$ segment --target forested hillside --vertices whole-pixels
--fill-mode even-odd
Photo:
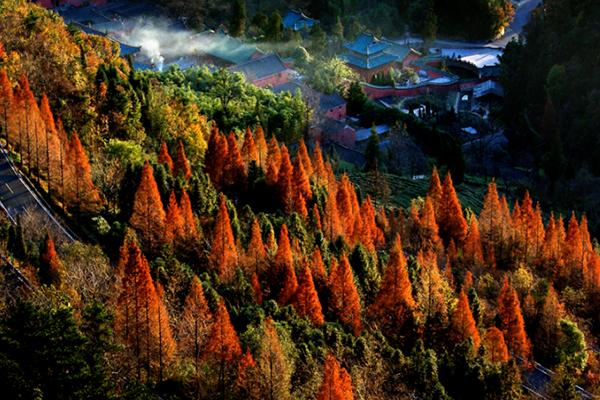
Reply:
[[[502,57],[503,77],[502,81],[507,95],[504,107],[504,113],[515,162],[531,169],[533,179],[540,182],[539,192],[551,203],[565,208],[575,207],[596,219],[600,196],[597,189],[600,172],[598,137],[599,110],[597,106],[600,84],[597,61],[600,33],[597,21],[600,16],[600,4],[596,2],[585,2],[565,0],[546,0],[543,8],[537,9],[526,29],[526,37],[520,42],[510,43]],[[598,229],[594,222],[594,230]]]
[[[0,281],[0,393],[9,398],[82,399],[528,399],[528,376],[538,361],[557,373],[545,384],[548,398],[571,399],[579,397],[576,385],[600,395],[600,363],[597,344],[600,333],[600,249],[590,234],[586,215],[545,211],[527,194],[511,203],[490,180],[479,211],[462,206],[450,172],[433,169],[427,187],[404,209],[372,200],[317,144],[302,140],[308,111],[300,96],[277,95],[246,83],[240,75],[221,70],[194,69],[161,73],[133,71],[110,40],[68,30],[56,15],[21,0],[6,0],[0,8],[0,124],[3,144],[15,162],[82,240],[66,241],[30,216],[13,224],[5,218],[0,225],[0,253],[3,257]],[[22,273],[17,280],[11,266]]]
[[[162,0],[161,3],[175,14],[188,17],[194,26],[206,26],[214,29],[223,15],[228,15],[234,20],[238,21],[233,10],[241,8],[245,10],[243,27],[249,28],[253,25],[260,29],[269,23],[267,17],[274,13],[284,14],[287,9],[303,10],[312,17],[321,21],[325,29],[335,31],[334,24],[341,23],[349,37],[358,33],[363,27],[390,37],[400,37],[409,31],[413,34],[428,36],[437,32],[441,35],[471,39],[490,39],[501,33],[510,22],[514,14],[513,3],[508,0],[458,0],[454,1],[442,0],[382,0],[375,3],[362,0],[250,0],[241,2],[237,0],[219,1]]]

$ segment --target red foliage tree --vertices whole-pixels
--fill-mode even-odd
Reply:
[[[56,251],[54,242],[48,233],[47,233],[40,256],[40,269],[39,273],[41,283],[52,285],[60,288],[65,272],[62,262],[60,260]]]
[[[477,223],[477,219],[473,216],[471,219],[469,229],[463,248],[463,259],[464,263],[467,268],[473,268],[477,267],[482,266],[484,261],[479,229]]]
[[[267,184],[271,185],[275,185],[277,183],[279,175],[279,171],[281,163],[281,155],[279,146],[275,137],[273,136],[270,140],[268,144],[268,150],[266,172],[266,180]]]
[[[165,228],[165,242],[172,244],[177,242],[183,239],[184,235],[184,221],[174,192],[171,192],[169,198],[169,202],[167,206],[165,221],[166,221]]]
[[[493,363],[505,363],[509,360],[509,355],[502,331],[495,327],[490,327],[486,332],[484,338],[484,343],[485,353],[488,360]]]
[[[213,232],[211,251],[209,258],[213,267],[218,273],[220,278],[225,282],[229,282],[233,279],[238,260],[238,255],[230,220],[229,214],[227,208],[225,196],[222,193],[219,198],[219,208]]]
[[[190,178],[192,174],[191,168],[185,152],[184,146],[182,141],[179,141],[178,143],[175,161],[174,166],[174,172],[176,176],[181,176],[186,180]]]
[[[169,324],[169,317],[160,292],[155,286],[152,280],[148,263],[136,243],[131,241],[123,255],[127,260],[124,264],[123,278],[121,282],[118,298],[115,322],[115,330],[120,341],[133,356],[138,380],[141,380],[143,369],[147,380],[151,380],[155,372],[161,380],[163,368],[173,359],[175,351],[175,345]]]
[[[256,217],[253,221],[251,229],[251,236],[245,256],[245,265],[247,270],[253,272],[257,271],[262,273],[264,269],[267,254],[263,240],[260,225]]]
[[[223,362],[230,363],[236,361],[242,352],[237,333],[231,323],[230,318],[223,299],[221,299],[216,310],[206,346],[206,350],[204,356],[207,359],[211,358],[215,359],[219,362]]]
[[[442,194],[440,202],[438,223],[440,231],[440,235],[446,244],[453,240],[458,244],[462,244],[467,234],[467,223],[464,217],[461,205],[455,191],[450,173],[448,173],[445,178],[442,188]]]
[[[439,224],[440,212],[440,208],[442,201],[442,197],[443,191],[438,171],[436,167],[434,167],[430,179],[429,189],[428,190],[427,195],[431,200],[433,204],[436,217]]]
[[[290,160],[289,153],[286,146],[282,144],[281,149],[281,161],[277,181],[277,185],[280,201],[286,213],[291,213],[294,208],[294,192],[293,171],[293,167]]]
[[[315,288],[311,271],[306,265],[299,275],[299,283],[294,302],[294,306],[298,314],[309,319],[314,325],[319,326],[323,325],[324,319],[322,311],[322,307]]]
[[[76,210],[86,212],[93,212],[97,210],[101,200],[100,195],[91,178],[91,169],[88,158],[76,132],[73,132],[67,151],[67,160],[68,164],[66,174],[66,186],[67,184],[66,199],[67,203],[74,206]]]
[[[312,191],[310,185],[309,176],[304,166],[304,162],[299,153],[297,155],[293,165],[293,188],[294,192],[299,194],[306,199],[312,199]]]
[[[332,241],[336,240],[343,232],[338,211],[337,204],[335,189],[328,189],[328,196],[325,204],[325,208],[323,217],[323,221],[324,233],[329,240]]]
[[[313,152],[312,164],[313,166],[313,172],[316,178],[317,184],[324,184],[327,179],[327,174],[322,154],[320,146],[318,142],[315,145]]]
[[[319,388],[316,399],[319,400],[352,400],[354,399],[351,379],[345,369],[341,367],[335,357],[330,352],[326,358],[324,368],[324,375],[323,380]]]
[[[14,100],[13,95],[13,89],[5,69],[1,67],[0,72],[0,121],[2,125],[3,132],[6,137],[8,142],[10,143],[8,136],[9,113],[13,105]]]
[[[204,349],[210,329],[213,317],[205,297],[203,288],[201,283],[197,276],[194,276],[188,294],[185,299],[183,311],[178,326],[179,349],[184,357],[192,358],[196,369],[196,373],[198,373],[200,359]]]
[[[146,161],[143,167],[139,185],[135,195],[132,214],[129,221],[130,225],[137,231],[142,241],[151,251],[155,251],[160,244],[164,243],[165,237],[165,221],[166,217],[156,182],[153,175],[153,171],[148,161]]]
[[[350,265],[346,256],[342,255],[338,266],[331,271],[329,279],[330,285],[330,293],[329,306],[333,314],[344,324],[352,328],[354,335],[358,336],[362,330],[361,311],[360,298],[354,281],[354,277]]]
[[[501,322],[501,328],[505,336],[508,348],[515,356],[519,356],[526,359],[530,357],[531,353],[531,348],[529,340],[525,331],[525,326],[517,293],[509,284],[507,276],[505,277],[503,286],[498,297],[498,311]]]
[[[166,143],[163,142],[161,145],[158,156],[158,163],[161,164],[165,165],[165,166],[169,172],[173,173],[174,168],[174,164],[172,159],[169,153]]]
[[[259,153],[254,140],[254,137],[250,128],[247,128],[245,134],[243,143],[241,151],[242,157],[247,169],[247,167],[253,160],[259,167]]]
[[[478,330],[469,305],[467,297],[464,291],[461,291],[457,305],[451,317],[450,324],[451,335],[454,342],[456,343],[460,343],[470,338],[473,342],[473,348],[476,352],[480,344],[480,338]]]
[[[256,127],[255,142],[258,154],[259,159],[258,160],[258,164],[261,168],[265,169],[267,161],[268,146],[264,136],[264,132],[261,126]]]
[[[296,157],[299,157],[301,160],[305,171],[310,179],[313,175],[313,169],[312,162],[309,155],[306,145],[303,139],[301,139],[299,143],[298,150]]]
[[[227,140],[219,131],[216,127],[213,127],[208,142],[207,155],[205,158],[205,171],[209,176],[213,185],[217,188],[221,188],[223,184],[223,177],[227,162],[229,158],[229,152]]]
[[[379,292],[370,308],[370,312],[373,319],[379,323],[387,332],[394,332],[398,330],[408,321],[414,317],[414,311],[416,304],[412,294],[412,289],[406,266],[406,260],[402,248],[400,237],[396,236],[391,249],[388,263],[384,273]]]
[[[298,284],[296,275],[294,267],[292,263],[285,263],[283,266],[283,270],[281,274],[282,278],[282,287],[279,293],[278,298],[278,303],[281,305],[285,305],[290,303],[294,301],[296,293],[298,289]]]
[[[186,244],[193,243],[198,241],[200,237],[200,233],[192,209],[191,201],[187,192],[185,189],[183,189],[180,196],[179,203],[179,207],[180,211],[183,221],[183,239]]]

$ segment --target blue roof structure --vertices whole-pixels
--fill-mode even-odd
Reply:
[[[289,10],[282,19],[283,27],[287,29],[295,31],[299,31],[312,28],[316,24],[320,22],[307,16],[299,11],[293,10]]]
[[[389,54],[383,53],[373,57],[362,57],[355,55],[351,53],[347,53],[339,57],[347,63],[362,69],[374,69],[393,62],[398,61],[397,57]]]

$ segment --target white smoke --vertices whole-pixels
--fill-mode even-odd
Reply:
[[[190,65],[190,58],[194,58],[206,53],[210,53],[214,50],[229,46],[230,52],[240,51],[229,41],[234,40],[225,35],[209,31],[200,33],[188,30],[174,28],[172,20],[156,18],[136,18],[124,21],[123,27],[120,31],[110,32],[110,36],[119,41],[128,45],[141,47],[141,62],[149,62],[156,69],[162,71],[164,65],[176,63]],[[269,51],[290,51],[290,44],[277,44],[261,43],[259,48]]]
[[[128,45],[141,47],[141,57],[150,63],[156,70],[162,70],[163,66],[180,61],[187,57],[195,57],[226,45],[227,38],[223,35],[212,32],[204,32],[199,34],[193,31],[174,28],[170,20],[154,18],[137,18],[125,21],[123,29],[119,31],[111,32],[110,36],[119,41]]]

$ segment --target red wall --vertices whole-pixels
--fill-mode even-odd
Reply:
[[[255,80],[252,83],[256,86],[261,87],[269,87],[267,86],[273,87],[284,84],[289,82],[289,71],[286,70],[280,73],[268,76],[264,78]]]
[[[370,85],[363,85],[363,88],[370,99],[377,99],[389,96],[408,97],[420,95],[428,93],[443,93],[451,91],[468,90],[472,90],[474,86],[480,83],[480,81],[471,81],[469,82],[458,82],[446,84],[432,84],[407,88],[395,88],[390,86],[382,87]]]
[[[335,107],[324,112],[324,116],[330,118],[338,120],[342,120],[346,117],[347,113],[347,108],[346,103],[342,105],[337,107]]]

